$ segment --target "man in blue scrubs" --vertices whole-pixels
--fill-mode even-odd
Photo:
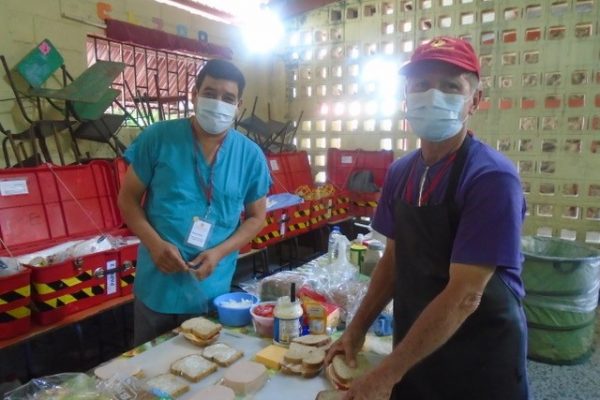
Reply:
[[[240,70],[229,62],[222,60],[209,60],[200,71],[192,93],[195,115],[191,118],[157,122],[143,131],[124,154],[129,167],[119,194],[119,207],[128,226],[140,239],[135,285],[134,328],[135,344],[139,345],[177,326],[184,320],[207,311],[207,303],[216,296],[228,292],[235,269],[238,250],[259,232],[265,220],[266,197],[271,181],[265,157],[260,148],[253,142],[231,127],[240,103],[246,80]],[[246,213],[244,221],[240,224],[241,211]]]

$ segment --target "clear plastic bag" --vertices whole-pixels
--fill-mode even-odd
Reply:
[[[111,399],[118,400],[129,400],[136,399],[136,400],[171,399],[168,395],[161,394],[151,388],[144,382],[134,377],[117,374],[104,381],[100,381],[97,386],[100,391],[109,395]]]
[[[19,262],[16,258],[6,257],[0,257],[0,277],[12,275],[17,273],[21,271],[23,267],[21,266]]]
[[[36,378],[6,394],[3,400],[69,400],[73,399],[90,400],[110,400],[111,396],[102,393],[96,386],[96,379],[82,373],[62,373],[44,377]]]

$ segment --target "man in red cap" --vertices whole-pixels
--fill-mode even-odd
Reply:
[[[520,235],[525,212],[525,203],[518,174],[510,160],[476,138],[467,129],[467,122],[480,102],[478,58],[469,42],[449,37],[437,37],[417,48],[410,60],[400,71],[406,78],[406,116],[412,132],[421,139],[421,148],[396,161],[389,169],[372,227],[387,237],[386,249],[373,274],[369,290],[357,313],[341,337],[328,352],[327,363],[338,353],[344,353],[348,362],[353,364],[369,327],[390,300],[394,300],[394,350],[378,366],[352,384],[344,399],[421,399],[524,400],[529,398],[526,368],[526,324],[521,302],[524,292],[521,279],[522,257],[520,250]]]

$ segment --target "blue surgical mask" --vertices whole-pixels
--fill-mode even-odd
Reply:
[[[413,132],[419,138],[433,142],[441,142],[454,136],[460,132],[466,119],[461,116],[465,103],[468,99],[468,96],[456,94],[448,94],[436,89],[430,89],[424,92],[412,93],[408,93],[406,100],[407,110],[406,117]]]
[[[219,100],[202,97],[198,96],[195,107],[195,116],[202,129],[210,134],[217,135],[222,133],[232,125],[234,120],[237,107],[236,105],[224,102]]]

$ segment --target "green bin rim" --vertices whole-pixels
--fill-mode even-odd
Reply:
[[[600,250],[593,247],[582,244],[578,242],[575,242],[558,238],[552,238],[536,236],[523,236],[521,239],[521,250],[524,255],[533,258],[554,261],[570,261],[572,262],[577,261],[581,262],[588,261],[595,261],[596,259],[600,259]],[[523,244],[524,240],[531,240],[541,242],[568,244],[569,245],[593,254],[588,256],[578,257],[567,257],[547,256],[536,253],[533,253],[525,250]]]

